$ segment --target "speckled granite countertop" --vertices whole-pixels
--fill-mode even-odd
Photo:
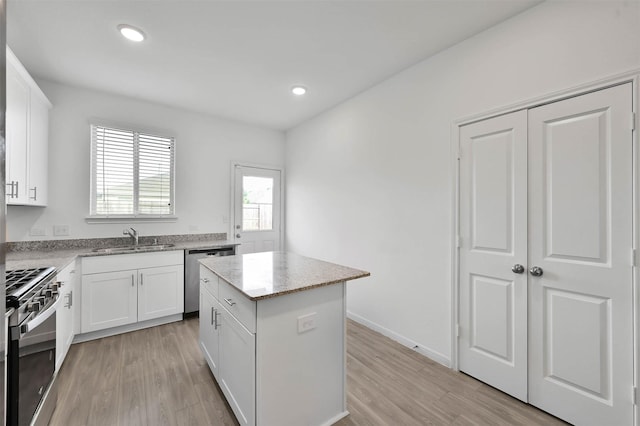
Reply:
[[[145,245],[155,243],[164,245],[173,244],[161,249],[152,246],[141,247],[134,252],[94,252],[93,249],[128,246],[130,238],[103,238],[72,240],[56,240],[8,243],[8,250],[6,256],[6,270],[54,266],[59,271],[73,262],[78,257],[100,256],[178,250],[184,250],[212,248],[239,244],[225,240],[227,234],[200,234],[198,235],[173,235],[153,237],[140,237],[140,244]]]
[[[273,297],[369,276],[368,272],[287,252],[266,252],[223,257],[207,258],[200,260],[200,263],[220,277],[234,286],[252,300],[256,300]]]

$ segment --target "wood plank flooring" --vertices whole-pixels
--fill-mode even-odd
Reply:
[[[59,375],[59,402],[51,421],[53,426],[100,425],[152,425],[238,425],[208,367],[197,344],[198,328],[197,318],[184,321],[79,344],[72,346]],[[350,415],[337,424],[341,426],[370,425],[545,425],[564,424],[558,419],[508,396],[472,378],[444,367],[355,322],[349,321],[347,338],[348,408]]]

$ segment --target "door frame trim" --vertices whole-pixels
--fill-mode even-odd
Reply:
[[[620,85],[627,83],[632,83],[632,110],[635,115],[634,129],[632,133],[633,154],[632,165],[633,192],[632,197],[633,218],[632,225],[632,248],[638,252],[640,247],[640,179],[639,118],[638,108],[640,96],[640,68],[540,96],[455,120],[451,126],[451,134],[450,161],[452,173],[451,203],[453,214],[451,224],[451,319],[450,323],[451,353],[450,367],[455,371],[459,371],[458,325],[459,321],[459,250],[458,246],[460,213],[460,130],[462,126],[521,110],[528,109]],[[640,259],[636,259],[632,274],[633,314],[634,382],[634,387],[640,387],[640,317],[639,311],[640,305]],[[640,405],[634,405],[634,425],[640,425]]]
[[[280,243],[280,251],[286,251],[285,230],[285,170],[283,166],[271,165],[237,161],[231,161],[230,166],[230,203],[229,210],[228,241],[238,242],[235,236],[234,224],[235,220],[235,170],[236,166],[278,171],[280,172],[280,221],[279,225],[280,229],[279,233]]]

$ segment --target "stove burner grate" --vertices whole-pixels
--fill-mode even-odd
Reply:
[[[31,286],[34,285],[49,274],[48,270],[54,270],[50,267],[48,268],[43,268],[23,269],[11,270],[6,272],[6,292],[7,296],[15,294],[20,289],[27,285]]]

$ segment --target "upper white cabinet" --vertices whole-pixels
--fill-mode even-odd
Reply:
[[[7,205],[22,205],[47,206],[48,140],[48,127],[49,111],[51,104],[44,94],[11,50],[7,46],[7,67],[6,90],[7,94],[6,129],[6,189]]]

